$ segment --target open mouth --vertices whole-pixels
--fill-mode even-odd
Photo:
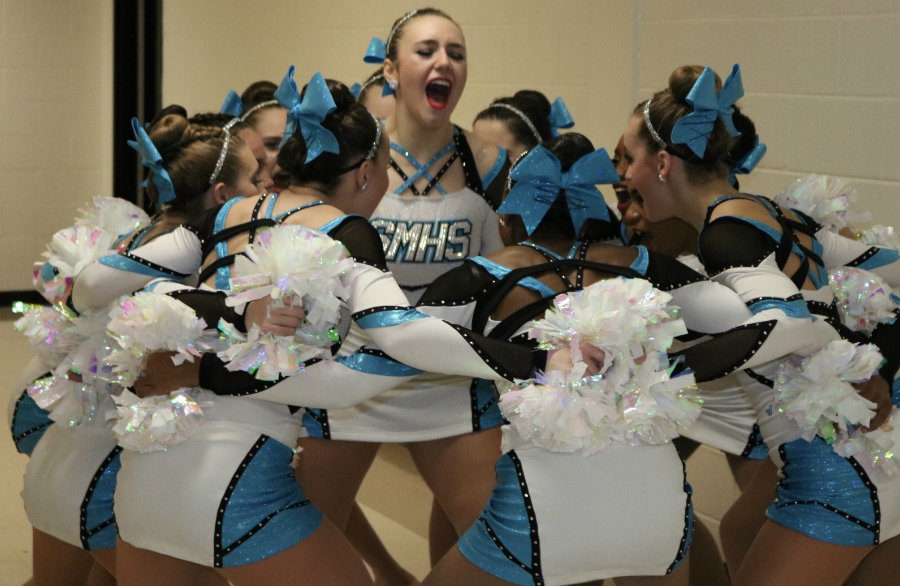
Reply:
[[[613,186],[617,201],[617,208],[623,215],[631,205],[631,195],[626,186],[622,183],[615,183]]]
[[[430,106],[435,109],[442,110],[448,105],[450,97],[452,86],[449,80],[443,79],[435,79],[427,84],[425,90],[426,98]]]

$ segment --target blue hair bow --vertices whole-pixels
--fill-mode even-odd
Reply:
[[[130,120],[136,141],[128,140],[127,144],[142,156],[142,165],[154,171],[152,179],[159,196],[158,205],[167,204],[175,198],[175,190],[170,176],[163,165],[163,160],[155,145],[136,117]]]
[[[285,130],[280,146],[296,133],[298,126],[306,144],[307,152],[305,163],[311,162],[323,152],[340,153],[339,143],[333,133],[320,124],[337,107],[320,71],[313,75],[308,84],[302,101],[293,76],[295,68],[292,64],[274,95],[276,99],[288,110]]]
[[[734,126],[733,121],[734,103],[744,95],[739,65],[735,64],[730,75],[723,85],[721,92],[716,93],[714,72],[708,67],[704,69],[685,99],[695,110],[678,120],[673,127],[671,134],[671,143],[686,144],[697,157],[703,157],[717,118],[721,118],[729,134],[736,136],[740,134]]]
[[[563,128],[567,129],[574,127],[574,121],[563,101],[561,97],[558,97],[551,106],[549,121],[551,129],[551,133],[553,137],[560,136],[558,129]]]
[[[227,114],[233,117],[239,117],[243,112],[243,104],[241,98],[234,90],[230,90],[220,110],[220,113]]]
[[[754,139],[755,144],[753,149],[740,159],[733,164],[729,174],[729,182],[734,186],[736,182],[736,174],[748,174],[756,167],[767,151],[766,144],[759,142],[759,137],[757,134]]]
[[[356,98],[358,98],[363,86],[361,84],[357,83],[353,83],[349,89],[350,93]]]
[[[384,40],[376,37],[372,37],[363,59],[365,63],[380,64],[386,60],[386,45]],[[395,92],[385,80],[382,85],[382,97],[391,95]]]
[[[576,232],[580,231],[585,221],[590,218],[610,221],[609,211],[604,198],[595,185],[618,182],[620,178],[605,149],[599,149],[584,156],[574,163],[568,171],[562,172],[559,159],[543,146],[537,145],[510,171],[510,179],[515,182],[497,212],[522,216],[528,234],[532,234],[563,189],[569,211]]]

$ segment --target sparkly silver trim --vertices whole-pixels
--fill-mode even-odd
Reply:
[[[503,108],[508,110],[517,116],[522,119],[533,135],[537,142],[537,144],[542,144],[542,139],[540,134],[532,122],[525,113],[511,105],[505,103],[495,102],[489,105],[489,108]]]
[[[210,177],[209,184],[211,187],[215,182],[224,165],[232,135],[226,130],[223,131],[225,136],[221,152],[220,153],[213,172]]]
[[[652,138],[661,148],[666,149],[668,146],[666,142],[662,139],[653,126],[650,119],[650,106],[652,98],[649,98],[646,103],[643,110],[643,118],[646,126]]]
[[[366,93],[369,88],[377,82],[384,82],[384,78],[383,74],[377,74],[363,84],[357,97],[357,101],[359,101],[359,97]]]
[[[373,160],[377,154],[381,139],[383,130],[381,122],[370,112],[369,112],[372,118],[376,125],[376,135],[372,146],[366,155],[364,160]]]
[[[403,16],[396,24],[391,30],[386,40],[385,45],[385,50],[386,56],[393,38],[402,25],[408,20],[417,14],[419,10],[412,10]]]
[[[240,120],[245,121],[255,112],[261,108],[269,106],[280,105],[280,103],[275,99],[271,100],[268,100],[257,104],[253,106],[241,115]]]
[[[233,127],[237,124],[241,123],[242,121],[240,117],[234,117],[223,126],[223,130],[227,132],[230,132]]]

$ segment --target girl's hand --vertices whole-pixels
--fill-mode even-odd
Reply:
[[[136,380],[133,386],[135,393],[141,397],[156,395],[166,395],[173,391],[182,388],[199,387],[200,361],[198,357],[192,362],[186,361],[177,366],[170,359],[175,353],[167,352],[154,352],[147,358],[142,375]]]
[[[860,428],[865,432],[878,429],[887,421],[890,416],[893,406],[891,402],[890,387],[889,383],[880,374],[875,374],[869,380],[858,383],[852,383],[862,397],[876,404],[876,412],[868,426]]]
[[[579,347],[582,356],[582,360],[587,366],[585,373],[586,376],[593,376],[599,374],[603,367],[605,359],[605,353],[594,345],[587,342],[580,342]],[[568,347],[549,352],[546,367],[546,371],[561,371],[566,372],[570,370],[572,366],[572,360],[571,351]]]
[[[253,325],[257,326],[264,332],[280,336],[291,336],[303,323],[306,313],[301,303],[294,298],[288,298],[276,301],[269,296],[249,303],[246,310],[245,319],[248,328]]]

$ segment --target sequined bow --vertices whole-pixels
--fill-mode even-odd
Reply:
[[[549,120],[552,136],[556,137],[560,134],[558,130],[562,128],[566,129],[574,127],[574,121],[563,101],[561,97],[558,97],[551,106]]]
[[[729,182],[734,185],[736,181],[735,174],[748,174],[758,165],[759,161],[763,158],[767,151],[767,147],[765,143],[760,143],[758,134],[754,139],[754,148],[740,159],[735,162],[731,168],[729,176]]]
[[[141,125],[137,118],[132,118],[131,123],[136,140],[130,140],[126,143],[142,156],[142,165],[153,171],[153,182],[157,190],[159,199],[158,205],[166,204],[175,198],[175,191],[171,178],[164,166],[162,157],[147,133]]]
[[[729,134],[736,136],[740,134],[733,124],[734,103],[744,95],[739,65],[735,63],[731,73],[723,85],[721,92],[716,93],[715,82],[715,75],[709,67],[705,68],[684,100],[693,107],[693,111],[676,122],[671,133],[671,143],[686,144],[698,157],[703,157],[717,118],[721,118]]]
[[[370,42],[363,59],[365,63],[379,64],[384,62],[386,58],[386,48],[385,41],[377,37],[373,37]]]
[[[282,146],[296,131],[298,126],[306,144],[307,151],[306,164],[315,159],[323,152],[340,153],[339,144],[334,134],[321,124],[329,113],[335,110],[336,106],[322,74],[318,72],[310,79],[302,101],[293,76],[295,68],[292,64],[274,95],[278,102],[288,110],[285,131],[281,142]]]
[[[380,64],[386,60],[386,45],[385,41],[377,37],[373,37],[370,42],[363,59],[365,63]],[[382,97],[391,95],[395,92],[390,86],[386,80],[382,83]]]
[[[559,159],[540,144],[530,151],[510,172],[510,179],[516,182],[497,212],[522,216],[528,235],[534,231],[551,207],[561,190],[565,191],[566,201],[576,232],[580,231],[587,218],[593,218],[609,221],[609,213],[605,200],[596,185],[620,181],[619,176],[606,151],[602,148],[584,156],[574,163],[568,171],[562,172]]]
[[[234,117],[239,117],[243,112],[243,104],[241,98],[234,90],[230,90],[220,110],[220,113],[227,114]]]

